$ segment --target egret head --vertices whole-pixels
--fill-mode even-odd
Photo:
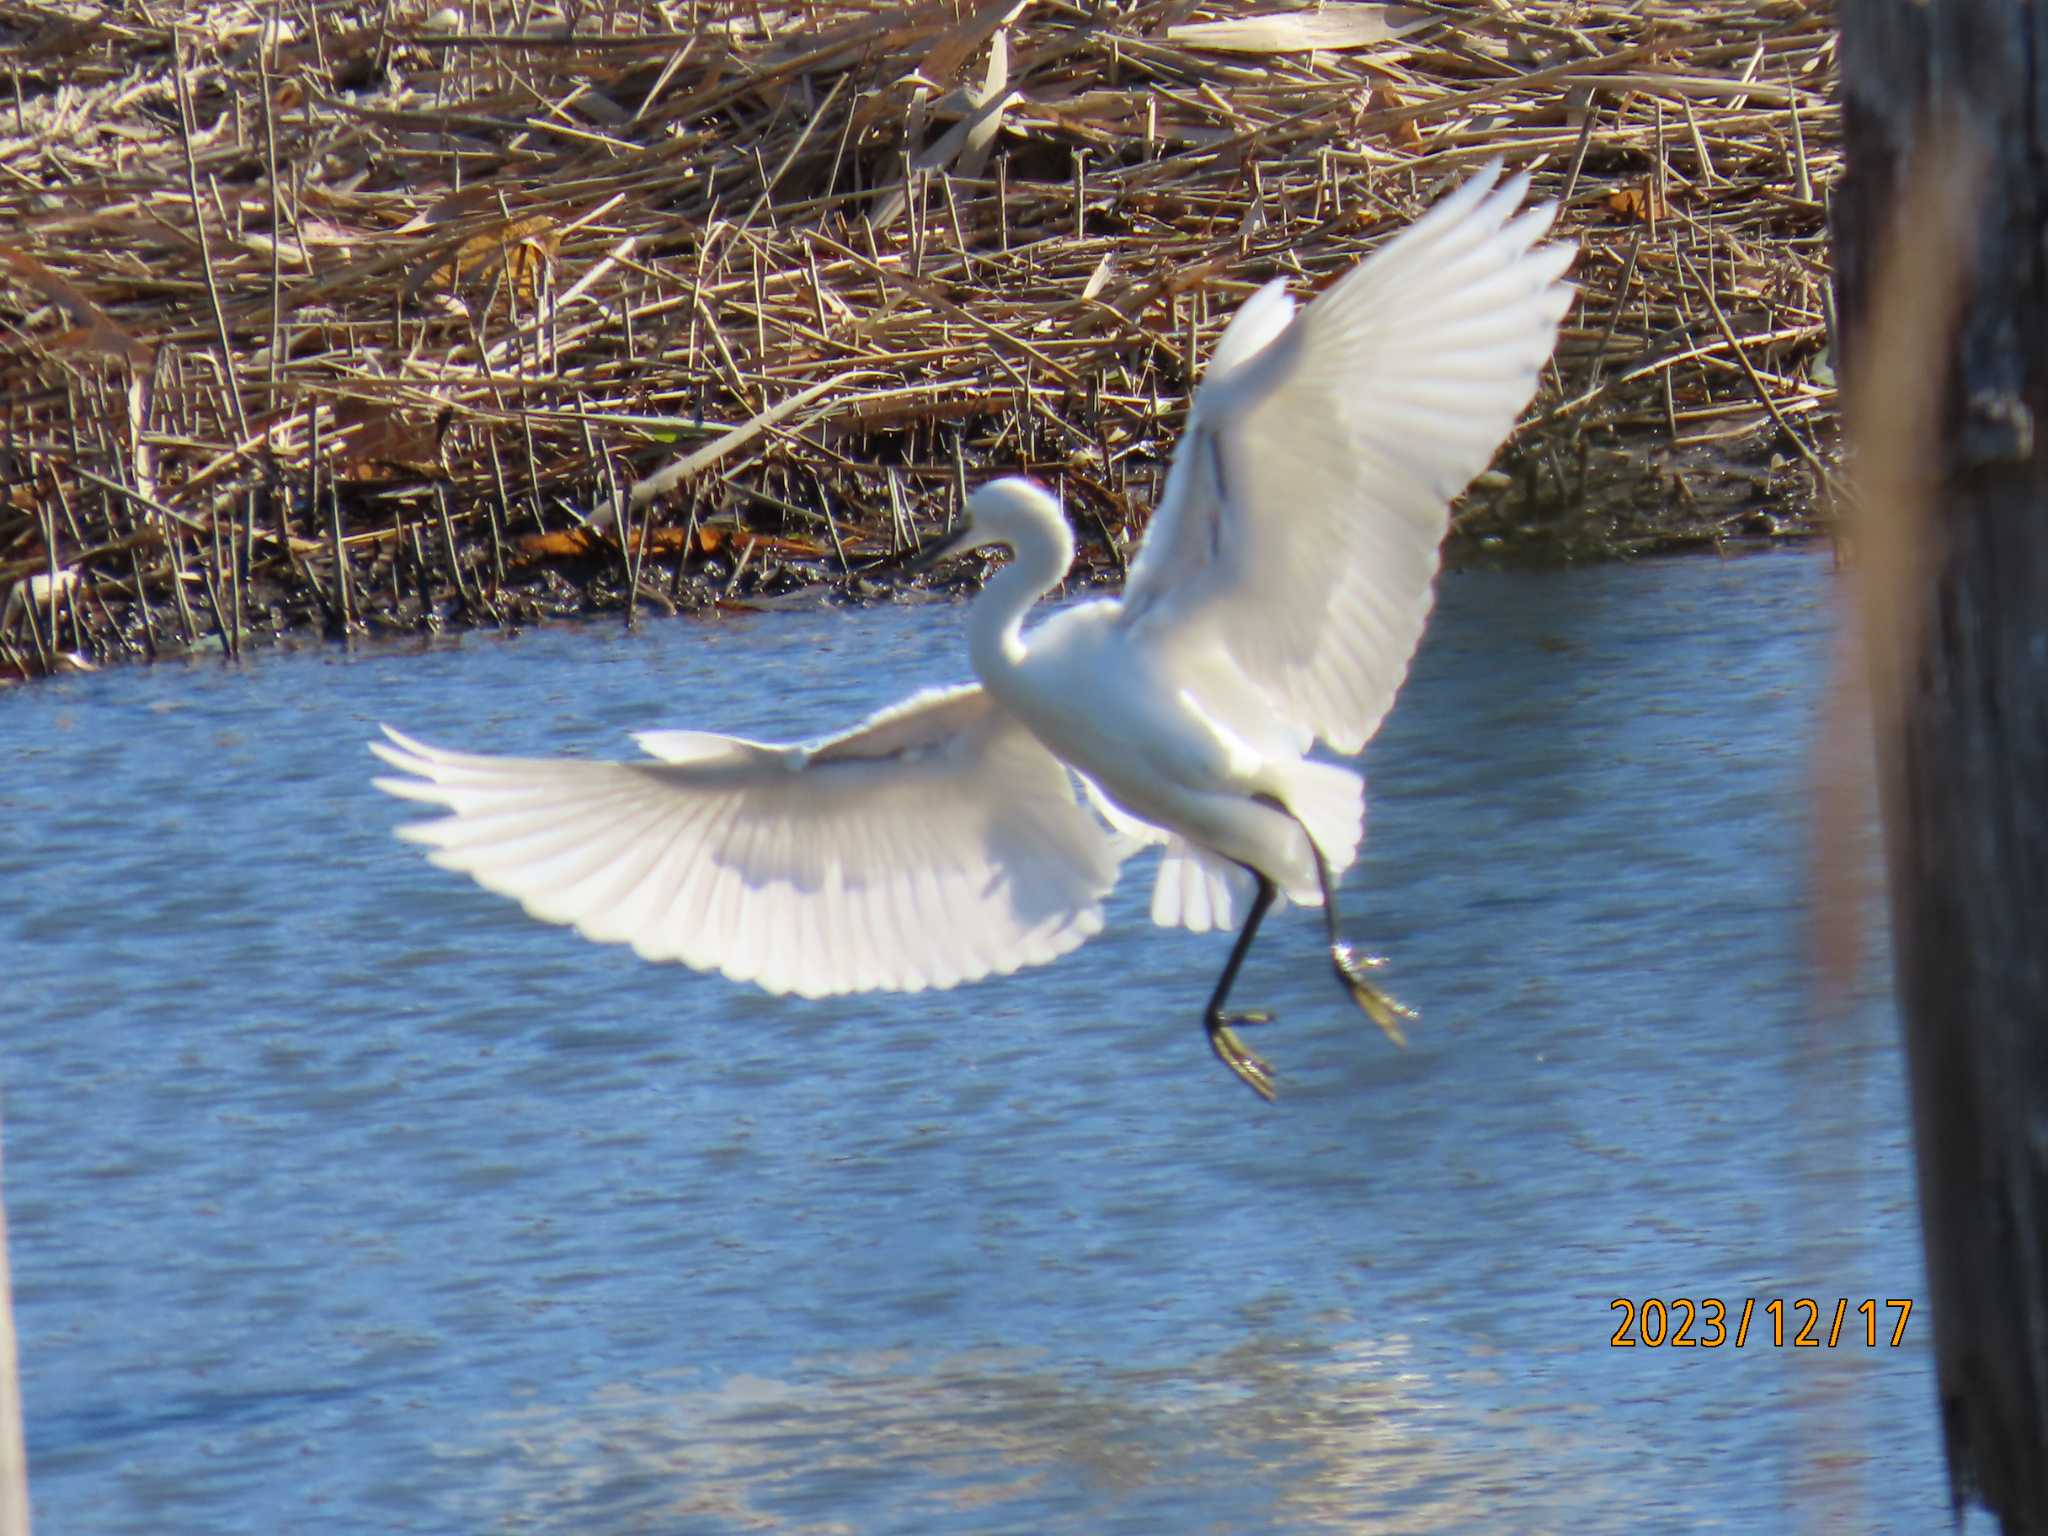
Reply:
[[[1017,554],[1044,549],[1049,557],[1063,551],[1062,564],[1072,556],[1071,536],[1056,498],[1042,485],[1024,476],[1010,476],[987,482],[971,493],[966,502],[964,521],[951,537],[926,549],[913,563],[913,568],[923,568],[947,557],[998,544]]]
[[[1064,521],[1057,501],[1045,487],[1027,477],[1009,476],[983,484],[970,495],[966,504],[966,528],[962,548],[974,548],[992,544],[1009,545],[1012,549]]]

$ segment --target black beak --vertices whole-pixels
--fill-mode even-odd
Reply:
[[[921,574],[952,554],[959,553],[964,546],[964,530],[951,536],[932,541],[913,553],[884,555],[856,568],[851,574],[891,578]]]
[[[935,541],[904,561],[900,568],[905,574],[915,574],[927,571],[949,556],[963,552],[970,547],[967,529],[961,529],[951,536]]]

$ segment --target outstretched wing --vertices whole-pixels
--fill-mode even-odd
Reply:
[[[650,733],[636,738],[652,759],[634,762],[520,759],[449,753],[391,731],[370,749],[408,777],[376,780],[388,792],[446,808],[452,815],[402,827],[399,835],[433,848],[432,860],[596,941],[628,943],[640,954],[807,996],[948,986],[1056,958],[1094,935],[1127,845],[1080,802],[1070,771],[977,686],[921,694],[815,746],[778,746],[695,732]]]
[[[1277,282],[1256,293],[1232,323],[1196,399],[1162,499],[1126,587],[1122,623],[1191,657],[1225,653],[1286,724],[1353,753],[1371,736],[1393,701],[1427,617],[1450,500],[1483,468],[1530,398],[1572,294],[1560,280],[1575,247],[1537,244],[1555,215],[1551,204],[1521,212],[1526,173],[1497,186],[1498,165],[1479,173],[1293,317]]]

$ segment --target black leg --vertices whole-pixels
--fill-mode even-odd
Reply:
[[[1271,1014],[1260,1012],[1226,1015],[1222,1009],[1259,926],[1276,898],[1276,887],[1263,873],[1244,865],[1258,882],[1250,911],[1216,985],[1205,1014],[1205,1026],[1212,1050],[1227,1067],[1268,1102],[1276,1097],[1271,1066],[1242,1045],[1231,1025],[1270,1022]],[[1381,990],[1368,974],[1386,963],[1381,958],[1360,955],[1340,937],[1335,884],[1323,853],[1299,818],[1277,800],[1261,795],[1253,798],[1295,821],[1309,842],[1323,899],[1328,948],[1334,968],[1353,999],[1396,1045],[1406,1046],[1402,1024],[1417,1015]]]
[[[1368,973],[1385,965],[1384,958],[1360,954],[1340,938],[1335,886],[1323,853],[1310,836],[1309,841],[1315,861],[1323,900],[1329,952],[1338,975],[1354,1000],[1398,1047],[1407,1045],[1401,1024],[1416,1017],[1414,1010],[1405,1007],[1371,981]]]
[[[1258,887],[1248,916],[1236,940],[1207,1007],[1204,1021],[1210,1045],[1217,1057],[1260,1096],[1270,1102],[1275,1096],[1272,1073],[1269,1065],[1242,1045],[1231,1025],[1269,1022],[1270,1015],[1258,1012],[1226,1016],[1222,1009],[1256,932],[1276,896],[1276,886],[1260,872],[1252,870]]]

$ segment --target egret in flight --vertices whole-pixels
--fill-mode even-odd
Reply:
[[[640,761],[536,760],[445,752],[391,730],[372,750],[403,774],[378,786],[451,813],[400,828],[442,864],[589,938],[803,997],[949,986],[1054,960],[1095,935],[1123,860],[1147,844],[1163,845],[1150,908],[1156,924],[1237,933],[1201,1020],[1214,1055],[1263,1098],[1274,1096],[1274,1073],[1236,1033],[1268,1015],[1226,1012],[1229,992],[1261,922],[1277,902],[1322,907],[1331,961],[1348,994],[1398,1044],[1407,1012],[1372,981],[1374,965],[1340,939],[1335,892],[1363,834],[1363,780],[1350,768],[1308,756],[1315,743],[1355,755],[1388,712],[1429,613],[1449,502],[1485,465],[1530,398],[1570,300],[1568,243],[1541,244],[1555,206],[1521,209],[1528,179],[1480,172],[1298,312],[1280,279],[1256,291],[1231,321],[1206,372],[1123,597],[1064,607],[1027,630],[1026,616],[1069,573],[1075,542],[1055,498],[1031,479],[998,478],[969,497],[963,529],[938,555],[1001,545],[1011,556],[972,606],[967,645],[977,684],[922,692],[822,741],[784,746],[689,730],[639,733]]]

